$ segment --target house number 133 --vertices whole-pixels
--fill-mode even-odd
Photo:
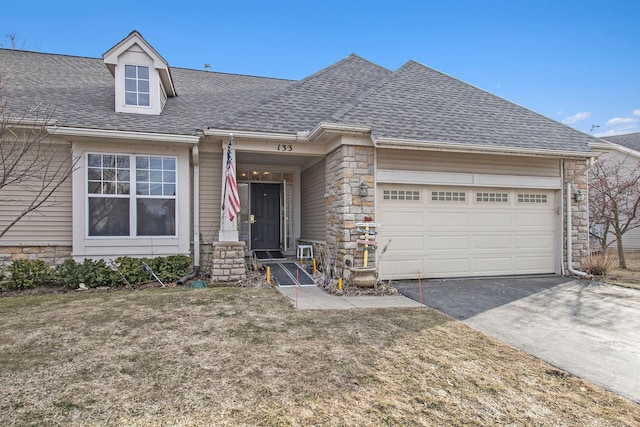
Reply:
[[[277,149],[279,151],[293,151],[293,149],[292,145],[280,144],[278,144]]]

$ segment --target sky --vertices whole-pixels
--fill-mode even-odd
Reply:
[[[133,30],[137,30],[174,68],[204,69],[204,64],[211,64],[212,71],[299,80],[353,54],[395,71],[410,59],[416,61],[581,131],[596,136],[607,136],[640,131],[640,0],[537,0],[452,0],[380,1],[376,0],[270,1],[132,1],[112,0],[107,2],[16,0],[4,3],[0,11],[0,45],[24,50],[98,58]]]

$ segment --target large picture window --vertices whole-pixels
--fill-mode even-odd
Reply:
[[[125,104],[133,106],[150,106],[150,90],[149,67],[143,66],[125,65]]]
[[[115,155],[111,154],[89,154],[87,160],[88,219],[88,236],[176,236],[176,157]]]

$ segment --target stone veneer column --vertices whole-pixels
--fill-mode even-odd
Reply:
[[[343,277],[344,269],[349,267],[347,263],[354,267],[363,267],[363,251],[358,251],[357,239],[360,234],[356,229],[356,223],[365,221],[365,216],[374,219],[375,198],[374,189],[374,147],[352,146],[342,145],[327,156],[327,192],[326,205],[328,217],[327,222],[327,244],[336,267],[338,276]],[[360,196],[360,185],[363,181],[368,187],[368,196]],[[375,251],[369,251],[369,266],[375,266]]]
[[[566,193],[566,182],[571,182],[572,186],[571,216],[572,220],[572,229],[570,234],[572,239],[572,268],[580,271],[586,268],[589,251],[589,222],[588,189],[588,177],[585,168],[587,164],[587,160],[564,160],[565,167],[564,171],[565,177],[563,204],[564,208],[563,229],[566,229]],[[576,201],[574,195],[577,190],[582,191],[586,197],[581,201]],[[567,232],[563,237],[563,253],[565,253],[565,266],[567,261],[566,252],[566,244]]]
[[[245,245],[244,241],[221,241],[212,243],[213,249],[211,259],[211,282],[238,282],[246,280],[246,266],[244,257]]]

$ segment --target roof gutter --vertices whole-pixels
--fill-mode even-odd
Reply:
[[[466,144],[451,142],[425,141],[387,138],[374,138],[374,144],[379,148],[409,149],[414,150],[424,150],[429,151],[433,150],[453,152],[480,153],[492,153],[506,155],[515,155],[524,156],[578,158],[588,158],[593,157],[594,152],[563,150],[537,149],[506,147],[502,146],[498,147],[488,146],[470,146]]]
[[[103,138],[131,140],[135,141],[164,142],[168,143],[193,145],[199,143],[200,136],[194,135],[185,135],[157,133],[125,131],[109,130],[51,126],[46,129],[51,134],[72,137]]]
[[[253,131],[240,131],[238,130],[209,128],[204,130],[204,135],[209,136],[228,137],[231,133],[236,138],[259,139],[265,140],[294,141],[308,141],[307,135],[304,131],[297,134],[283,133],[273,133]]]
[[[233,129],[229,129],[211,128],[204,130],[204,135],[209,136],[218,136],[225,137],[232,133],[235,137],[252,139],[256,139],[301,142],[310,142],[327,133],[354,134],[367,134],[371,132],[371,128],[366,126],[357,126],[340,124],[336,123],[321,122],[312,130],[300,131],[296,133],[276,133],[253,131],[245,131]]]

